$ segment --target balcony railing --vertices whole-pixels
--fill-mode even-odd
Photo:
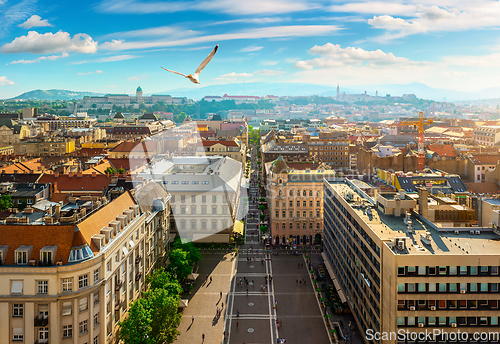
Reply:
[[[142,272],[138,272],[137,274],[136,272],[135,280],[138,281],[140,280],[142,276]]]
[[[35,342],[35,344],[49,344],[49,340],[47,339],[37,339]]]
[[[140,264],[142,258],[140,255],[136,257],[135,260],[135,264],[138,264],[136,265]]]
[[[34,318],[34,326],[37,327],[47,326],[48,322],[48,316],[41,316],[39,315]]]
[[[118,311],[123,305],[123,301],[117,301],[115,304],[115,311]]]
[[[115,291],[118,291],[121,287],[123,285],[123,281],[119,280],[117,280],[115,286]]]

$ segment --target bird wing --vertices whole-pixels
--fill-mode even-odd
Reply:
[[[195,73],[195,75],[200,73],[206,66],[211,60],[217,51],[218,49],[218,45],[220,44],[217,44],[213,50],[211,52],[205,59],[198,67]]]
[[[163,67],[160,67],[163,69],[169,72],[171,72],[182,76],[187,77],[187,75],[171,70],[169,70]]]

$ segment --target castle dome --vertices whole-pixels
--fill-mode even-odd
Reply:
[[[143,91],[141,87],[139,86],[136,90],[136,92],[142,92]]]

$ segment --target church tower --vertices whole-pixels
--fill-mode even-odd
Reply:
[[[337,85],[337,90],[336,91],[337,97],[336,97],[338,101],[340,94],[339,82]]]
[[[141,87],[139,86],[136,90],[136,95],[137,101],[142,101],[143,99],[143,91]]]

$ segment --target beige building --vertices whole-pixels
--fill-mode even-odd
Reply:
[[[492,147],[500,141],[500,126],[481,126],[474,129],[473,136],[473,140],[477,142],[479,145],[488,146]]]
[[[30,129],[28,125],[23,124],[19,124],[15,121],[11,119],[5,118],[0,118],[0,146],[10,146],[26,138],[30,137]]]
[[[224,156],[229,157],[233,159],[242,163],[242,165],[245,165],[246,159],[246,146],[238,140],[234,139],[235,140],[204,140],[201,142],[201,146],[197,147],[196,156]]]
[[[32,141],[26,141],[18,142],[14,144],[14,155],[35,156],[57,156],[69,154],[75,150],[75,139],[64,139],[62,140],[54,140]]]
[[[470,341],[476,332],[498,332],[499,307],[498,302],[500,245],[499,236],[490,228],[482,228],[471,232],[471,228],[440,228],[408,211],[415,208],[417,202],[404,198],[405,204],[399,209],[396,195],[379,194],[373,200],[348,180],[324,180],[325,206],[324,254],[325,265],[335,284],[341,300],[348,303],[365,343],[381,343],[388,344],[425,342],[415,341],[415,337],[421,338],[426,333],[438,333],[432,342],[441,343],[452,343],[459,332],[468,334]],[[406,337],[397,339],[397,333],[403,333]]]
[[[334,172],[326,164],[298,163],[286,163],[281,156],[278,159],[265,165],[267,178],[266,185],[266,191],[270,222],[271,235],[274,244],[306,245],[321,241],[323,234],[323,178],[334,178]]]
[[[12,215],[0,227],[0,250],[2,282],[0,286],[0,343],[11,343],[21,341],[25,343],[78,344],[94,344],[117,343],[116,334],[118,322],[126,317],[129,302],[139,298],[144,286],[145,277],[157,263],[162,263],[164,255],[165,240],[168,235],[168,197],[160,198],[150,206],[139,204],[130,192],[126,192],[108,204],[105,198],[83,197],[62,207],[58,204],[44,213],[30,212]]]

